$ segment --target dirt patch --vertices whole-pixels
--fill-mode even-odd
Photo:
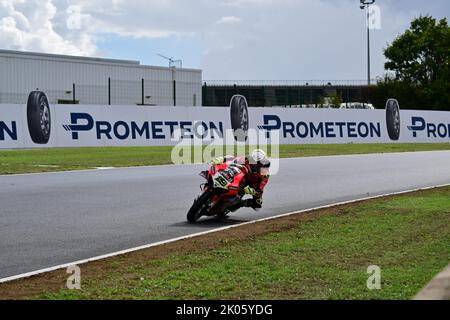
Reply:
[[[148,263],[149,261],[172,255],[181,255],[189,253],[207,251],[235,242],[240,242],[271,233],[289,230],[302,223],[307,223],[324,216],[339,216],[348,215],[349,209],[359,206],[377,202],[394,197],[410,196],[410,194],[392,196],[369,200],[296,214],[285,217],[239,226],[219,232],[215,232],[146,249],[80,265],[83,282],[106,277],[111,272],[125,272],[130,265],[137,266]],[[0,284],[0,299],[27,299],[46,292],[54,292],[65,288],[68,275],[65,268],[55,271],[5,283]],[[435,190],[427,190],[413,193],[418,195],[437,191]]]

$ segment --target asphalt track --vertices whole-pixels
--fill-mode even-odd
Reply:
[[[192,226],[185,221],[186,213],[194,198],[199,192],[200,177],[196,174],[206,165],[163,166],[5,176],[0,176],[0,278],[6,277],[160,241],[182,236],[232,224],[308,208],[371,196],[450,183],[450,151],[299,158],[281,160],[279,173],[272,176],[265,193],[263,210],[256,212],[247,208],[234,213],[228,220],[204,219]]]

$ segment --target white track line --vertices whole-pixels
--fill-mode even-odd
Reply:
[[[269,217],[259,219],[228,226],[218,228],[206,231],[183,236],[153,243],[141,246],[119,251],[86,259],[76,261],[51,267],[25,273],[0,279],[0,283],[10,282],[11,281],[26,278],[44,273],[66,268],[70,266],[86,264],[86,263],[100,260],[141,250],[161,245],[205,235],[243,226],[276,219],[293,215],[303,213],[339,206],[383,197],[397,195],[442,187],[450,186],[450,182],[449,184],[445,184],[402,191],[361,198],[327,205],[291,212]]]

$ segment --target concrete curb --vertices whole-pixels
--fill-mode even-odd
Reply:
[[[450,265],[449,265],[441,272],[424,288],[412,299],[416,300],[450,300]]]

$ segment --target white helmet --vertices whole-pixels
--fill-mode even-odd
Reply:
[[[266,154],[263,150],[259,149],[256,149],[252,151],[250,158],[250,163],[256,164],[258,163],[265,162],[265,161],[267,158]]]
[[[252,173],[261,173],[261,168],[269,168],[270,166],[270,162],[267,157],[265,152],[264,151],[260,149],[255,149],[257,150],[252,151],[248,160],[248,164]]]

